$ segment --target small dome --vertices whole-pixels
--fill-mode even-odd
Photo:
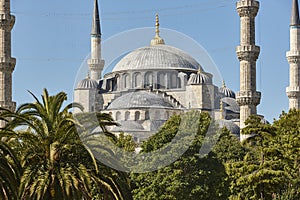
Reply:
[[[223,87],[219,88],[219,92],[226,97],[228,97],[235,98],[235,94],[231,89],[227,88],[224,81],[223,82],[222,86]]]
[[[236,100],[236,99],[229,97],[225,97],[220,100],[226,104],[225,109],[231,111],[235,113],[240,113],[240,108]]]
[[[88,78],[86,78],[78,82],[77,87],[77,89],[97,89],[98,86],[98,82],[95,80]]]
[[[168,70],[183,69],[195,70],[201,68],[200,64],[193,58],[189,55],[183,51],[177,48],[167,45],[162,44],[160,45],[155,45],[143,47],[133,51],[128,54],[118,62],[112,71],[114,72],[128,70],[141,70],[170,69]]]
[[[188,81],[188,85],[193,85],[208,84],[210,83],[210,77],[206,74],[200,71],[196,74],[195,73],[191,74],[191,75]]]
[[[220,128],[226,127],[231,133],[237,136],[241,135],[240,134],[240,130],[239,126],[235,124],[235,123],[230,120],[217,120],[217,124],[218,123]]]
[[[111,109],[116,110],[120,109],[141,108],[173,108],[173,106],[169,103],[164,100],[164,98],[152,93],[145,91],[139,91],[135,92],[131,92],[123,95],[112,101],[112,102],[108,107],[107,109]]]

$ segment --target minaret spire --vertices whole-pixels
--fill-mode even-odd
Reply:
[[[96,80],[97,80],[101,78],[101,74],[104,67],[104,61],[101,57],[101,34],[100,21],[98,4],[97,0],[94,0],[94,8],[92,22],[91,41],[91,57],[88,61],[91,79]]]
[[[236,5],[238,13],[240,17],[240,45],[236,47],[236,51],[240,64],[240,90],[237,94],[237,101],[240,107],[240,127],[243,128],[245,127],[245,120],[251,115],[257,115],[257,106],[260,102],[261,94],[260,92],[256,91],[256,61],[258,58],[260,51],[260,47],[255,45],[255,18],[258,12],[259,8],[259,2],[255,0],[239,0]],[[248,136],[241,135],[240,139],[243,140]]]
[[[300,73],[299,75],[300,67],[300,37],[299,39],[300,31],[299,10],[298,4],[298,0],[293,0],[292,3],[292,11],[290,27],[290,51],[286,52],[286,56],[290,66],[290,80],[289,87],[286,88],[286,92],[289,99],[289,108],[291,109],[295,108],[296,109],[300,109]]]
[[[92,30],[91,34],[97,36],[101,36],[100,18],[99,16],[98,1],[96,0],[94,0],[94,8],[93,17],[92,26]]]
[[[16,59],[11,57],[11,31],[13,27],[15,22],[15,18],[10,12],[10,0],[0,0],[0,13],[1,17],[0,22],[0,38],[2,42],[0,44],[0,101],[0,107],[8,109],[14,112],[16,103],[12,101],[12,73],[15,67]],[[1,121],[0,123],[0,127],[4,127],[5,123]]]
[[[291,21],[290,26],[293,26],[300,25],[299,14],[298,0],[293,0],[292,4],[292,8]]]

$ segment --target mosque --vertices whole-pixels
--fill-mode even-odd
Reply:
[[[144,141],[152,135],[156,133],[160,126],[173,115],[182,113],[191,110],[196,110],[209,113],[221,126],[225,126],[242,140],[248,136],[240,134],[240,129],[245,127],[244,121],[251,115],[257,115],[257,107],[260,103],[261,94],[256,88],[256,64],[261,48],[255,44],[255,21],[259,8],[259,1],[253,0],[240,0],[236,2],[236,7],[240,20],[240,45],[236,47],[237,58],[240,62],[240,90],[236,93],[225,86],[225,82],[219,87],[213,84],[213,75],[205,70],[206,66],[201,66],[198,61],[184,51],[169,45],[160,34],[159,26],[159,16],[156,14],[156,30],[153,38],[149,38],[149,45],[132,51],[121,58],[113,67],[112,71],[102,74],[105,64],[101,54],[101,33],[100,20],[97,0],[94,0],[94,6],[91,36],[91,55],[88,61],[89,71],[89,76],[78,83],[74,91],[74,101],[84,106],[84,112],[95,112],[100,111],[110,114],[121,126],[111,128],[110,132],[117,133],[122,132],[133,135],[134,139],[138,142]],[[0,106],[11,110],[15,109],[16,103],[12,101],[12,74],[15,64],[15,58],[11,58],[11,32],[15,19],[10,13],[10,0],[0,0],[0,36],[1,40],[0,47]],[[300,26],[298,0],[292,0],[292,12],[290,28],[290,50],[286,54],[290,67],[290,84],[286,90],[290,108],[299,109],[300,105]]]
[[[122,132],[132,134],[137,143],[143,141],[156,133],[160,126],[174,114],[179,114],[191,110],[198,110],[202,112],[208,112],[221,126],[225,126],[242,140],[248,136],[240,135],[240,129],[245,126],[244,122],[251,115],[257,115],[257,107],[261,99],[261,93],[256,90],[256,64],[261,48],[255,44],[255,18],[259,9],[259,2],[254,0],[241,0],[236,3],[237,11],[240,18],[240,44],[236,49],[237,57],[240,62],[240,91],[236,93],[225,86],[225,82],[220,88],[213,84],[213,74],[204,70],[206,66],[201,66],[198,61],[185,52],[166,43],[160,34],[159,25],[159,16],[156,14],[156,29],[153,39],[149,38],[149,45],[132,51],[120,59],[113,67],[112,71],[101,76],[105,63],[101,55],[101,31],[97,0],[95,0],[91,36],[91,56],[88,62],[90,76],[78,82],[77,87],[74,92],[74,101],[83,105],[85,113],[99,111],[111,114],[120,125],[119,127],[113,127],[110,131],[116,133]],[[287,91],[290,102],[290,108],[299,108],[299,82],[299,66],[298,62],[299,52],[299,23],[298,0],[293,0],[291,27],[291,50],[286,54],[291,67],[291,81]]]

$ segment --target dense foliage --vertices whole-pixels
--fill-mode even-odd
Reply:
[[[82,114],[75,117],[69,110],[74,106],[81,106],[76,104],[62,105],[66,99],[66,94],[62,92],[51,97],[45,89],[41,101],[33,95],[35,102],[22,105],[14,112],[1,108],[0,119],[6,121],[6,126],[0,132],[0,199],[6,200],[33,199],[54,199],[65,200],[69,199],[88,200],[129,200],[133,199],[142,200],[182,200],[207,199],[222,200],[226,199],[235,200],[300,200],[300,111],[294,110],[284,113],[272,124],[266,124],[258,116],[251,116],[246,122],[246,127],[240,132],[249,136],[242,144],[237,137],[229,132],[226,128],[218,129],[218,123],[212,120],[207,112],[191,111],[181,115],[174,115],[160,128],[158,132],[141,145],[141,155],[165,148],[167,153],[152,160],[135,159],[136,164],[147,162],[140,167],[147,169],[147,165],[155,165],[159,166],[157,170],[149,172],[128,174],[108,167],[97,160],[95,156],[112,156],[107,161],[113,164],[126,163],[132,164],[131,156],[135,151],[137,146],[133,141],[131,136],[122,133],[117,137],[108,131],[107,126],[117,125],[109,114],[99,113]],[[175,161],[165,166],[157,165],[164,160],[170,159],[170,155],[176,157]],[[110,149],[105,145],[110,141],[115,147]],[[120,156],[123,150],[131,153],[124,157]],[[100,125],[100,129],[94,129],[96,124]]]
[[[0,185],[6,186],[0,191],[1,196],[8,196],[8,199],[30,199],[34,200],[45,199],[117,199],[125,199],[126,193],[123,186],[124,178],[123,174],[115,171],[97,162],[93,155],[87,146],[81,142],[78,131],[81,126],[69,111],[74,106],[81,107],[78,105],[70,104],[64,107],[63,104],[67,97],[65,93],[61,92],[51,97],[45,89],[40,102],[37,97],[33,95],[36,102],[32,103],[22,104],[14,113],[8,110],[2,109],[1,118],[7,121],[5,128],[1,132],[1,138],[6,141],[6,145],[1,145],[1,157],[5,162],[1,163],[1,172],[7,172],[1,174]],[[103,125],[103,132],[106,132],[105,126],[113,122],[105,115],[98,114],[99,123]],[[16,155],[15,157],[6,146],[11,146]],[[18,171],[22,172],[21,177]]]

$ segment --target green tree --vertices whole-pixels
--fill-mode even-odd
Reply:
[[[13,150],[5,143],[0,139],[0,199],[7,200],[17,200],[18,198],[18,190],[20,182],[21,171],[21,167],[17,158]]]
[[[17,141],[21,165],[23,170],[19,192],[20,199],[92,199],[92,191],[93,187],[101,188],[101,192],[113,197],[115,199],[123,199],[113,183],[108,174],[104,174],[99,172],[97,163],[91,152],[81,141],[77,133],[77,126],[81,126],[69,111],[74,106],[81,106],[72,104],[63,107],[63,104],[67,99],[66,93],[61,92],[53,96],[49,95],[45,88],[41,101],[34,95],[32,94],[36,102],[23,104],[14,112],[2,109],[1,118],[7,120],[7,124],[2,134],[9,140]]]
[[[238,159],[234,153],[228,152],[220,147],[228,141],[232,144],[226,144],[229,149],[236,150],[242,149],[241,145],[239,146],[238,140],[229,134],[228,130],[222,130],[217,134],[218,130],[214,126],[212,136],[207,136],[209,127],[216,125],[211,123],[209,114],[192,111],[180,116],[172,116],[161,128],[158,133],[153,136],[142,145],[143,151],[148,152],[161,148],[172,140],[175,136],[178,130],[188,133],[181,140],[190,140],[190,145],[187,151],[173,163],[156,171],[140,174],[131,174],[134,187],[133,191],[134,199],[152,199],[171,200],[184,199],[188,200],[201,199],[227,199],[229,195],[229,181],[223,161]],[[207,143],[211,142],[215,136],[221,136],[210,153],[205,156],[199,154],[201,148],[203,144],[205,136],[210,138]],[[197,133],[194,138],[190,137],[191,130],[196,130]]]
[[[233,162],[228,164],[228,172],[232,180],[231,189],[233,194],[231,198],[234,199],[258,199],[262,200],[267,199],[272,199],[275,193],[279,192],[282,186],[285,182],[286,176],[280,155],[280,151],[275,147],[275,128],[271,125],[262,123],[260,118],[256,116],[252,116],[245,121],[246,127],[242,130],[242,134],[250,135],[243,143],[247,151],[242,161]]]
[[[289,200],[300,199],[300,150],[300,111],[293,109],[287,113],[283,112],[278,120],[275,120],[273,125],[276,129],[276,136],[274,146],[280,151],[280,155],[282,155],[282,162],[284,166],[284,169],[287,174],[287,178],[286,183],[282,185],[281,192],[277,195],[279,199]]]

